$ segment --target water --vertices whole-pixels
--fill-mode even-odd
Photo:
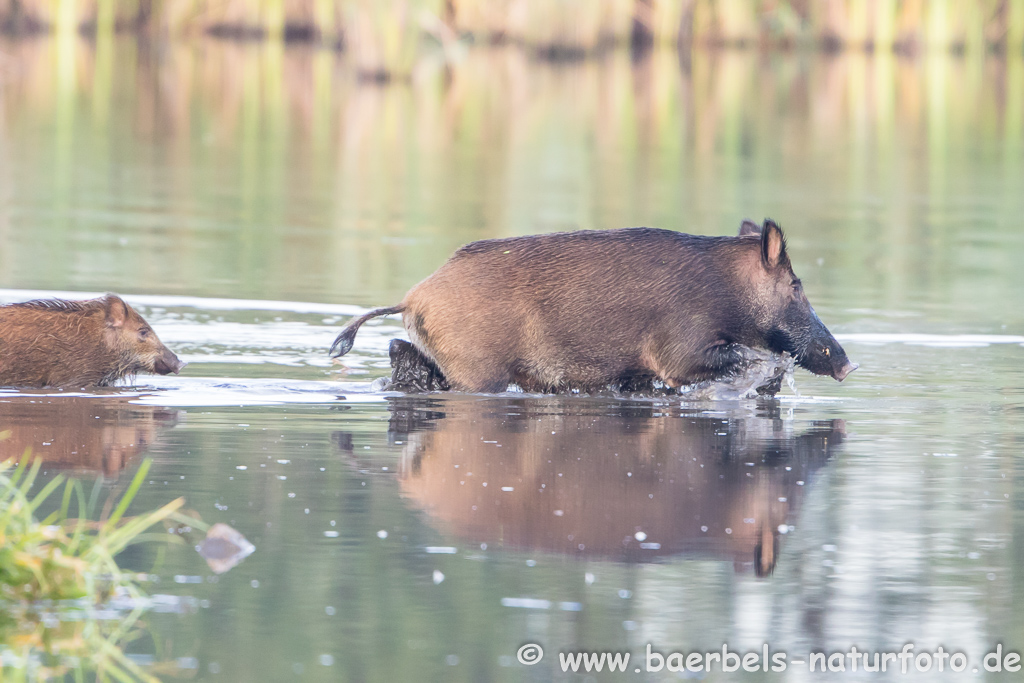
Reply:
[[[95,393],[0,391],[0,428],[13,430],[0,455],[18,455],[29,445],[47,468],[103,481],[102,497],[120,495],[144,456],[155,460],[133,510],[153,509],[180,495],[207,523],[224,522],[244,534],[256,551],[220,575],[191,546],[131,548],[122,561],[156,578],[144,586],[159,606],[144,617],[152,636],[126,645],[130,656],[200,680],[560,680],[559,651],[630,651],[642,663],[647,643],[662,653],[714,650],[786,652],[795,661],[814,651],[962,650],[975,668],[990,649],[1024,649],[1021,564],[1024,388],[1024,236],[1018,221],[1024,210],[1024,65],[1020,59],[780,54],[659,52],[634,65],[626,54],[570,66],[531,62],[514,49],[474,50],[465,62],[387,87],[360,85],[325,52],[200,41],[169,46],[62,44],[45,40],[5,44],[0,122],[0,301],[122,292],[189,366],[180,377],[139,377],[135,386]],[[552,230],[650,225],[711,234],[734,233],[742,218],[768,216],[784,225],[796,271],[818,313],[861,367],[842,384],[797,370],[798,396],[785,386],[778,399],[682,403],[661,399],[381,394],[371,382],[388,374],[387,343],[402,332],[397,318],[368,322],[342,364],[330,361],[326,350],[346,319],[370,306],[392,304],[466,240]],[[515,655],[528,642],[542,645],[545,658],[528,668]],[[665,672],[591,675],[598,680],[678,678]],[[784,674],[743,675],[806,680],[806,665],[792,664]],[[883,675],[845,672],[844,681]]]

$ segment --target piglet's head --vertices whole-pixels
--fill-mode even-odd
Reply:
[[[119,297],[109,293],[104,299],[104,311],[105,321],[104,340],[107,346],[116,353],[120,360],[122,375],[144,372],[166,375],[172,373],[177,374],[187,364],[182,361],[162,343],[150,326],[140,315]]]

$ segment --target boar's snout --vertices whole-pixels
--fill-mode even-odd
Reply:
[[[180,360],[174,353],[166,349],[164,351],[154,364],[154,371],[159,374],[164,375],[173,373],[178,374],[188,363]]]
[[[802,353],[797,353],[798,364],[813,373],[820,375],[828,375],[841,382],[852,372],[860,366],[850,360],[842,347],[823,324],[814,316],[812,327],[812,337],[804,348]]]
[[[841,382],[852,372],[859,368],[859,364],[847,360],[846,364],[844,366],[833,372],[833,376],[836,380]]]

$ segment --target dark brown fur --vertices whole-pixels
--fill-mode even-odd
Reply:
[[[386,391],[420,392],[443,391],[451,389],[443,375],[431,361],[423,356],[412,344],[400,339],[392,339],[389,346],[389,353],[392,369],[392,380],[384,387]]]
[[[185,364],[163,345],[143,318],[115,294],[87,301],[41,300],[0,306],[0,386],[73,388],[111,385],[123,378],[141,372],[166,374],[179,372]]]
[[[726,375],[740,363],[739,345],[794,354],[803,368],[841,380],[856,367],[814,313],[789,263],[781,230],[770,220],[762,228],[745,222],[738,237],[707,237],[647,228],[563,233],[480,241],[464,246],[432,275],[414,287],[399,306],[370,312],[346,326],[331,349],[338,356],[350,349],[359,325],[375,315],[401,312],[412,343],[439,368],[454,389],[497,392],[514,383],[529,391],[589,389],[653,378],[675,387]]]

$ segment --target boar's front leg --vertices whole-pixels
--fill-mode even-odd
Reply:
[[[719,377],[731,373],[742,363],[743,357],[740,351],[740,345],[720,340],[703,350],[703,364],[712,377]]]
[[[740,345],[717,338],[703,345],[689,346],[678,345],[660,348],[657,352],[648,357],[648,366],[657,377],[673,388],[691,384],[701,381],[717,379],[732,373],[742,364],[743,358]]]

